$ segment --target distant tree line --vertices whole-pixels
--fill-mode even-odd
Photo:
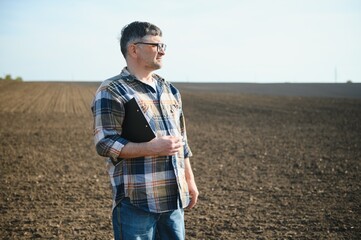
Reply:
[[[15,79],[13,78],[12,77],[10,74],[6,74],[4,78],[0,77],[0,80],[13,81],[22,81],[24,80],[20,77],[16,77]]]

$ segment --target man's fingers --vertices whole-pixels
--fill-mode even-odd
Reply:
[[[192,197],[190,202],[188,206],[186,207],[189,209],[191,209],[196,205],[197,201],[197,197]]]
[[[159,150],[157,153],[157,154],[162,155],[176,155],[180,150],[183,146],[183,141],[182,137],[170,136],[164,136],[159,138],[158,139],[158,146]]]
[[[170,136],[168,137],[175,142],[178,142],[176,143],[181,142],[182,142],[183,138],[182,140],[182,137]]]
[[[195,205],[195,201],[192,200],[194,199],[192,199],[189,204],[187,208],[190,209],[192,209]]]

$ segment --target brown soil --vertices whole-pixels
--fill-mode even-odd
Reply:
[[[200,92],[188,91],[185,87],[182,92],[189,138],[194,155],[191,159],[200,193],[199,203],[194,210],[186,212],[187,239],[361,239],[361,99],[354,99],[248,95],[244,93],[207,91]],[[92,137],[92,119],[90,111],[90,103],[97,84],[45,83],[16,83],[0,82],[0,239],[112,239],[112,230],[110,218],[111,193],[103,159],[95,154]]]

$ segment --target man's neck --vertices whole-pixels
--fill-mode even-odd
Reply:
[[[127,70],[128,70],[130,74],[134,75],[137,79],[143,82],[148,84],[153,82],[152,73],[152,71],[146,71],[138,69],[137,69],[127,66]]]

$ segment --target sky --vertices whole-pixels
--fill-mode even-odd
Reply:
[[[111,0],[106,1],[96,0],[0,0],[0,77],[10,73],[13,77],[20,76],[26,81],[102,81],[118,74],[125,65],[119,46],[119,39],[122,27],[133,21],[149,21],[163,30],[163,39],[167,46],[163,67],[156,72],[170,82],[247,82],[268,83],[285,82],[296,83],[303,82],[340,83],[348,81],[361,82],[361,0],[224,0],[220,1],[204,0],[165,0],[139,1]]]

